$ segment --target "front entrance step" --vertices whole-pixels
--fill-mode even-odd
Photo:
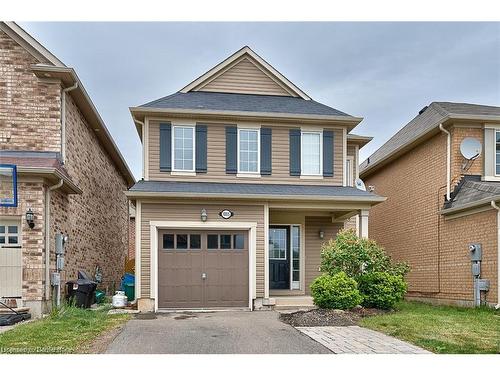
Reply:
[[[275,300],[275,305],[274,309],[279,311],[302,310],[309,310],[315,308],[312,297],[304,295],[302,296],[279,296],[273,297]]]

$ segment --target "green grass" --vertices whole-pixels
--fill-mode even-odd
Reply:
[[[491,309],[483,308],[476,309],[445,306],[434,306],[422,303],[412,302],[402,302],[397,305],[396,312],[365,318],[358,323],[362,326],[373,329],[415,344],[435,353],[452,353],[456,354],[463,353],[500,353],[500,314]]]
[[[69,306],[65,306],[45,318],[28,323],[22,324],[0,335],[0,353],[76,353],[81,352],[101,334],[123,324],[130,318],[130,314],[107,315],[109,308],[103,307],[97,310],[87,310]]]

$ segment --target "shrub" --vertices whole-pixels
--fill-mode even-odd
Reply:
[[[396,303],[402,299],[407,289],[407,284],[401,275],[393,275],[387,272],[372,272],[361,275],[357,278],[359,290],[363,298],[363,306],[368,307],[374,307],[384,309],[391,309]]]
[[[334,275],[324,274],[316,278],[311,285],[311,291],[313,298],[314,304],[321,308],[349,309],[359,305],[362,301],[361,295],[357,287],[357,283],[354,279],[349,277],[344,272],[340,272]]]
[[[393,264],[390,257],[386,255],[384,249],[379,245],[375,241],[358,237],[353,230],[341,230],[335,238],[323,245],[321,252],[321,271],[333,275],[339,272],[343,271],[349,276],[355,278],[365,273],[380,272],[386,272],[390,274],[404,276],[409,270],[407,263],[399,263]]]

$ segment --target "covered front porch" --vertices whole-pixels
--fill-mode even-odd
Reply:
[[[272,306],[291,307],[311,306],[310,285],[316,277],[320,275],[321,251],[322,245],[335,237],[341,229],[354,229],[360,237],[368,237],[368,225],[370,205],[365,203],[343,202],[332,202],[310,203],[278,204],[269,204],[266,211],[265,266],[265,280],[264,301]]]

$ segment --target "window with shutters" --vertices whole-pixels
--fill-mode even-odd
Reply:
[[[318,132],[302,131],[301,136],[301,175],[318,176],[322,175],[323,168],[322,165],[322,160],[323,152],[322,147],[323,143],[322,138],[322,132]]]
[[[260,170],[260,129],[238,129],[238,173],[244,173],[257,174]]]
[[[173,126],[172,147],[173,171],[185,171],[194,172],[195,160],[195,127],[189,126]]]

